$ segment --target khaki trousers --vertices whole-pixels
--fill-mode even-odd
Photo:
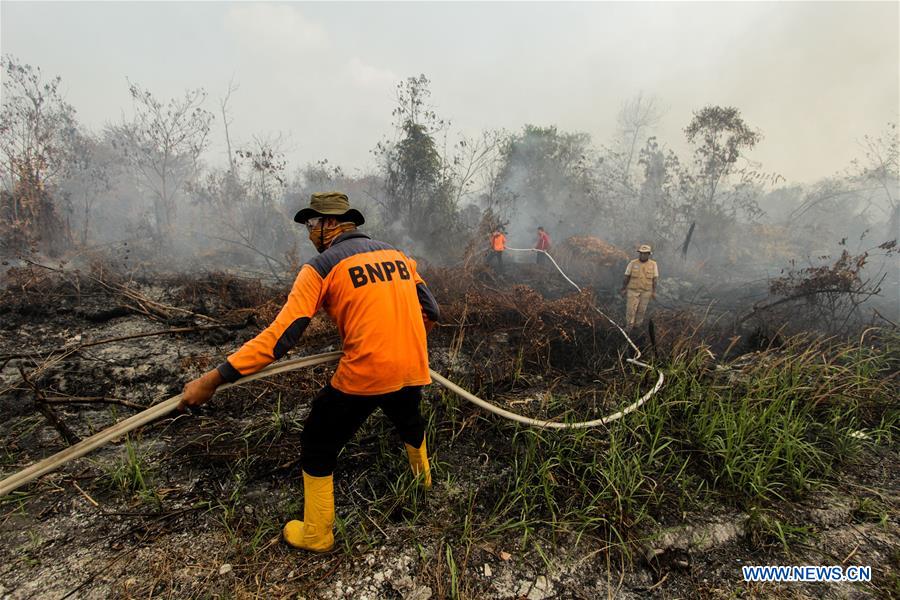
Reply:
[[[649,303],[652,293],[651,291],[626,290],[626,323],[629,328],[641,325],[644,319],[647,307]]]

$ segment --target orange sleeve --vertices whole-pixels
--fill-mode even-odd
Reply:
[[[286,302],[272,324],[230,356],[218,369],[226,381],[234,381],[242,376],[257,372],[275,360],[281,357],[296,344],[312,317],[321,306],[323,294],[323,280],[316,270],[309,265],[304,265],[298,275]]]

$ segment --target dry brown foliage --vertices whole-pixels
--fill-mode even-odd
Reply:
[[[619,280],[629,259],[629,255],[623,250],[598,238],[590,236],[573,236],[551,249],[552,255],[563,270],[576,281],[609,286]]]

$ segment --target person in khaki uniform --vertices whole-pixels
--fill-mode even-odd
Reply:
[[[657,263],[650,259],[651,249],[649,245],[644,244],[639,247],[639,258],[630,261],[626,268],[624,281],[620,293],[626,294],[626,322],[629,329],[633,328],[642,324],[650,300],[655,298],[656,291],[659,274]]]

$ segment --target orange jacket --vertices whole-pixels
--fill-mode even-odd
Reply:
[[[341,234],[326,251],[302,266],[286,303],[272,324],[230,356],[218,369],[226,381],[234,381],[242,376],[254,373],[281,357],[296,344],[314,314],[322,307],[336,324],[343,341],[343,355],[332,379],[332,386],[344,393],[356,395],[375,395],[388,393],[407,387],[430,384],[426,339],[426,320],[435,322],[440,318],[437,303],[416,270],[416,262],[387,244],[373,240],[356,230]]]
[[[506,236],[500,232],[496,232],[492,234],[491,243],[493,251],[504,251],[506,247]]]

